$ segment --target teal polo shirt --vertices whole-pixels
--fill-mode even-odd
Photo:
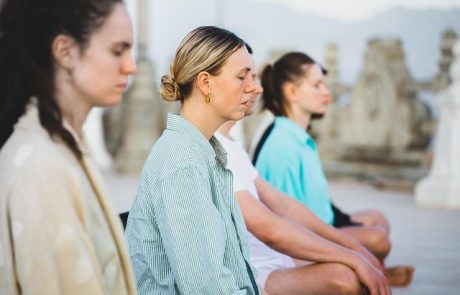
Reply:
[[[317,146],[313,138],[300,126],[291,120],[285,117],[276,117],[273,129],[261,149],[256,163],[256,167],[259,172],[260,176],[264,178],[276,188],[304,204],[326,223],[332,224],[334,218],[328,188],[327,180],[324,173],[319,156]]]

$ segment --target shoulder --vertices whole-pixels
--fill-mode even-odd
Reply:
[[[77,160],[70,150],[62,143],[54,141],[47,135],[31,132],[23,134],[13,134],[0,152],[0,199],[9,202],[12,207],[19,208],[24,207],[23,213],[27,211],[24,206],[32,210],[45,211],[52,207],[68,208],[74,198],[69,195],[78,196],[82,191],[82,172]]]
[[[14,181],[24,180],[27,177],[29,181],[38,180],[44,175],[56,177],[62,177],[62,173],[68,170],[69,166],[74,167],[77,162],[72,153],[64,144],[54,140],[43,130],[18,130],[14,132],[2,148],[0,152],[0,179]]]
[[[265,162],[277,162],[286,163],[290,161],[294,161],[298,159],[298,156],[301,151],[299,149],[299,145],[295,137],[290,134],[289,132],[285,132],[281,129],[275,126],[262,147],[257,162],[257,164]]]
[[[192,167],[198,170],[203,171],[207,170],[206,165],[206,161],[207,155],[197,142],[191,137],[175,131],[166,130],[155,144],[152,149],[146,161],[143,169],[143,173],[153,174],[161,178],[167,177],[181,170],[186,170]]]

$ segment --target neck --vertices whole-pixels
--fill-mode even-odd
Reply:
[[[204,101],[204,98],[199,96],[195,97],[191,96],[184,101],[181,112],[180,111],[181,116],[190,122],[199,129],[202,134],[209,140],[213,135],[217,129],[225,120],[217,115],[212,110]]]
[[[311,118],[311,114],[303,112],[303,111],[298,108],[291,108],[287,110],[287,117],[302,127],[302,129],[306,130],[310,123]]]
[[[58,76],[56,85],[60,85],[57,90],[55,98],[60,109],[63,117],[71,126],[77,134],[81,135],[82,127],[85,120],[92,106],[87,103],[75,90],[73,87],[71,87],[68,81],[60,81]]]
[[[230,132],[231,128],[238,122],[233,120],[232,120],[224,122],[218,129],[219,130],[217,131],[226,137],[230,139],[231,139]]]

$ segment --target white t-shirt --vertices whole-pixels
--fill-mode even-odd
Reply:
[[[234,193],[241,191],[246,190],[255,198],[260,201],[255,184],[255,181],[258,176],[258,173],[249,158],[241,143],[227,138],[220,133],[216,132],[215,136],[223,146],[227,153],[228,162],[227,167],[233,174]],[[270,266],[277,268],[283,268],[285,264],[282,259],[284,255],[270,248],[261,241],[255,237],[252,233],[248,232],[250,250],[251,262],[258,270]]]

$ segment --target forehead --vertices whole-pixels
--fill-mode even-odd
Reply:
[[[248,52],[245,46],[242,46],[234,52],[230,56],[225,63],[222,68],[222,72],[229,71],[233,72],[238,71],[240,71],[246,69],[251,69],[251,71],[254,67],[253,62],[251,55]]]
[[[307,71],[306,80],[313,83],[319,81],[324,80],[324,75],[321,69],[317,64],[312,64],[314,65],[309,65]]]
[[[109,42],[127,42],[132,43],[133,34],[132,31],[132,23],[126,8],[124,4],[120,3],[115,5],[111,13],[107,18],[99,29],[92,34],[91,39],[101,40]]]

